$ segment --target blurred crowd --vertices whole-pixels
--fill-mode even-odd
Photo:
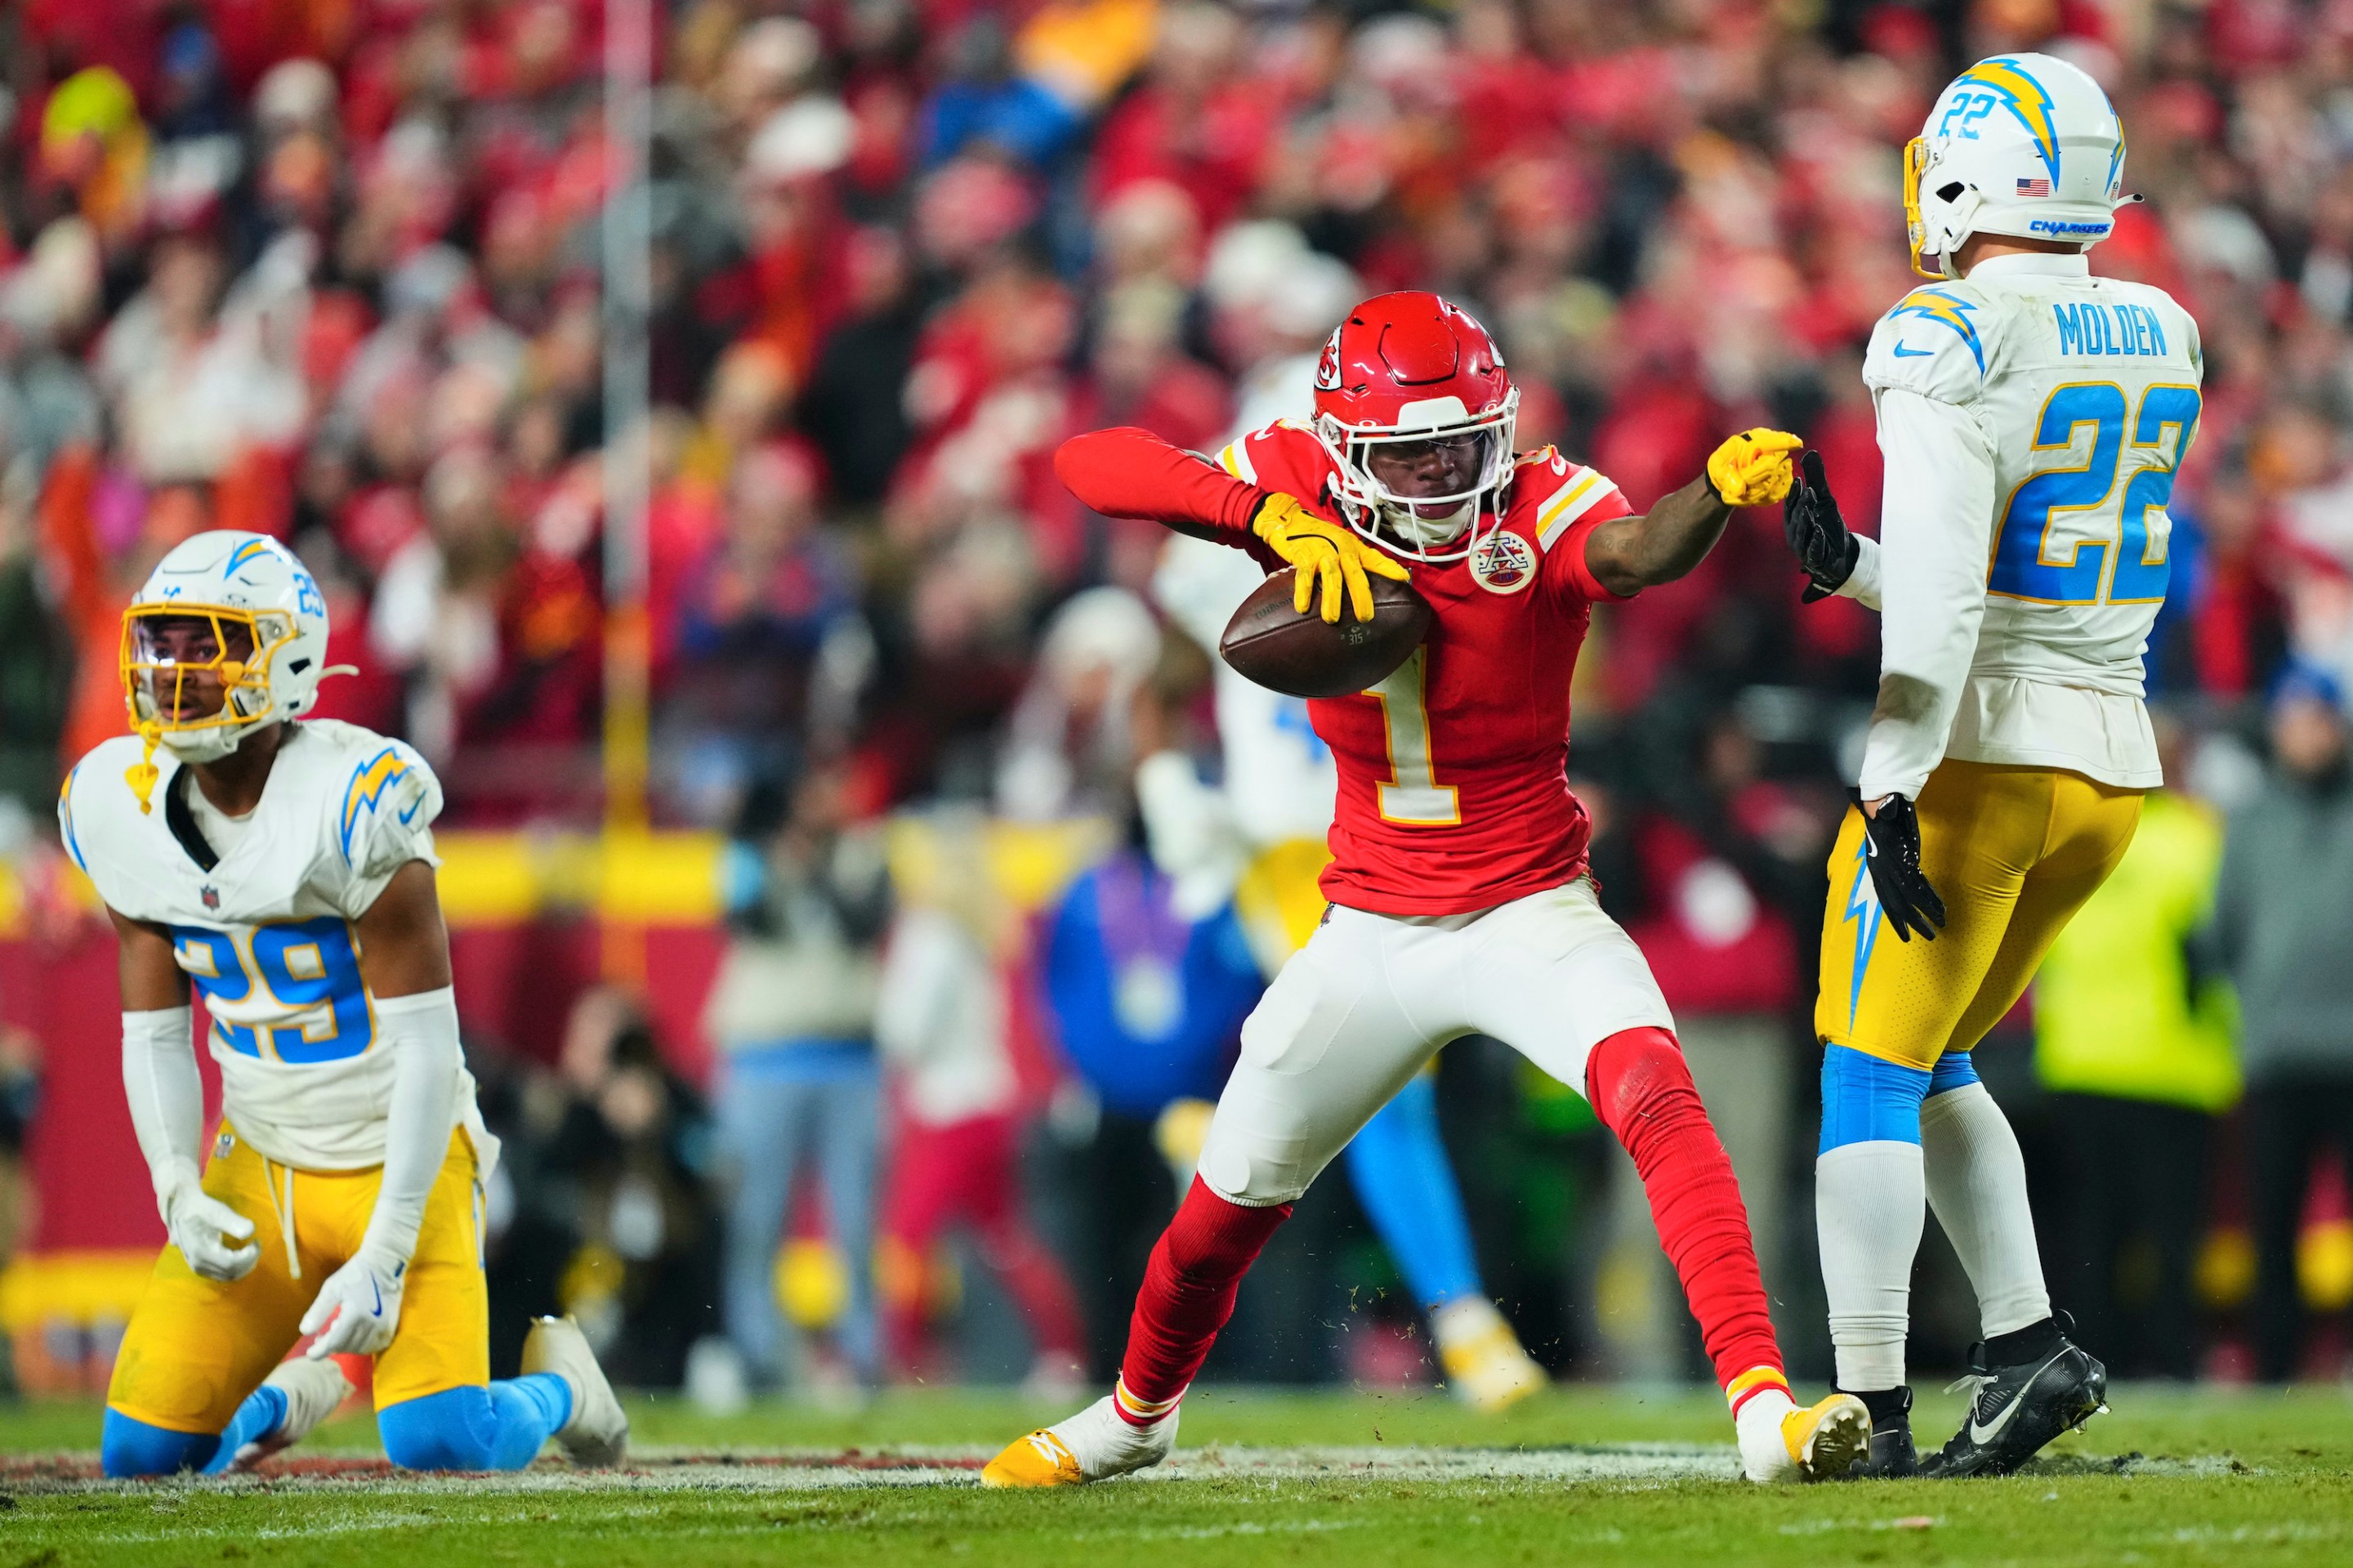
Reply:
[[[2353,12],[2298,1],[1471,0],[1429,6],[1150,0],[683,0],[656,12],[650,418],[623,430],[605,409],[598,216],[621,161],[603,128],[603,7],[578,0],[4,0],[0,26],[0,787],[38,821],[64,761],[121,726],[112,650],[120,602],[166,547],[203,526],[256,527],[290,541],[322,584],[336,628],[322,711],[409,737],[442,772],[455,825],[595,821],[605,636],[603,448],[642,441],[654,475],[648,533],[658,821],[728,828],[733,946],[706,1022],[724,1063],[717,1086],[679,1080],[625,998],[598,994],[554,1069],[514,1068],[499,1098],[517,1150],[501,1234],[516,1300],[607,1298],[636,1328],[624,1376],[676,1382],[697,1339],[726,1331],[712,1387],[784,1375],[795,1317],[836,1323],[847,1377],[923,1362],[921,1322],[955,1297],[934,1266],[943,1231],[966,1232],[1045,1374],[1116,1346],[1119,1279],[1170,1193],[1120,1106],[1060,1082],[1034,927],[952,870],[894,895],[866,837],[886,811],[1096,821],[1127,843],[1139,693],[1207,759],[1206,657],[1149,606],[1159,531],[1085,513],[1052,479],[1050,452],[1074,431],[1133,423],[1194,449],[1285,413],[1289,370],[1365,292],[1436,287],[1494,330],[1523,392],[1519,444],[1560,443],[1645,503],[1686,481],[1724,431],[1772,422],[1820,448],[1851,520],[1873,529],[1883,476],[1858,366],[1869,325],[1906,290],[1899,149],[1958,65],[2008,48],[2063,54],[2108,86],[2128,130],[2130,207],[2093,265],[2173,290],[2203,326],[2206,412],[2173,502],[2173,587],[2147,662],[2169,726],[2190,871],[2138,939],[2217,1056],[2179,1074],[2121,1037],[2094,987],[1988,1042],[2063,1223],[2050,1241],[2097,1313],[2156,1312],[2142,1370],[2197,1371],[2218,1302],[2263,1301],[2240,1352],[2276,1376],[2303,1355],[2298,1305],[2353,1298],[2310,1242],[2348,1209],[2321,1150],[2353,1137],[2352,950],[2329,958],[2348,883],[2293,874],[2330,918],[2282,925],[2268,866],[2307,867],[2343,821],[2342,694],[2353,668]],[[1774,516],[1745,514],[1690,581],[1602,612],[1578,672],[1574,778],[1597,814],[1601,885],[1661,973],[1703,1083],[1756,1111],[1725,1118],[1778,1290],[1800,1319],[1810,1290],[1808,1010],[1828,847],[1877,673],[1874,620],[1845,599],[1800,610]],[[1475,1044],[1450,1053],[1440,1086],[1493,1277],[1546,1360],[1609,1354],[1618,1180],[1577,1105]],[[1298,1375],[1335,1279],[1370,1278],[1342,1194],[1273,1266],[1253,1375]],[[776,1316],[776,1241],[798,1233],[886,1240],[811,1255]],[[2084,1150],[2148,1144],[2184,1150],[2132,1183]],[[2265,835],[2225,849],[2216,813],[2238,810]],[[1158,927],[1184,984],[1221,983]],[[2242,1021],[2215,996],[2233,975],[2257,983]],[[2136,1122],[2110,1102],[2170,1107],[2189,1120]],[[1144,863],[1124,897],[1166,898]],[[1626,1340],[1620,1364],[1685,1350]],[[2179,1225],[2148,1234],[2158,1185]]]

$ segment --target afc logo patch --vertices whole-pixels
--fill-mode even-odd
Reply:
[[[1338,356],[1342,329],[1335,328],[1328,339],[1318,362],[1314,383],[1315,389],[1322,391],[1338,390],[1341,384]]]
[[[1525,590],[1537,575],[1537,558],[1533,548],[1524,537],[1510,530],[1500,527],[1477,544],[1470,558],[1470,570],[1473,579],[1489,591],[1505,596]]]

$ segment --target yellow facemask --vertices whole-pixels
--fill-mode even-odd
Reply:
[[[1916,274],[1927,279],[1944,281],[1946,275],[1942,270],[1932,270],[1925,265],[1923,248],[1926,236],[1919,197],[1920,182],[1925,173],[1926,152],[1925,138],[1915,136],[1906,144],[1904,159],[1903,190],[1911,266]]]
[[[165,736],[245,726],[267,720],[271,714],[270,669],[275,652],[296,635],[290,616],[216,605],[168,602],[134,604],[123,614],[119,664],[131,728],[145,742],[141,762],[125,773],[143,813],[152,810],[150,796],[160,774],[152,758]],[[214,652],[209,659],[184,662],[161,655],[142,622],[168,619],[208,622]],[[222,701],[211,714],[177,719],[185,681],[206,673],[217,679]],[[238,641],[252,652],[241,658],[228,651]]]

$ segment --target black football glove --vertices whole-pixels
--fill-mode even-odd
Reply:
[[[1809,450],[1802,457],[1800,477],[1784,498],[1785,535],[1788,546],[1811,580],[1801,593],[1802,602],[1812,603],[1831,595],[1849,579],[1860,557],[1860,544],[1845,524],[1826,479],[1820,453]]]
[[[1947,920],[1945,904],[1921,869],[1921,840],[1915,802],[1901,794],[1890,794],[1873,814],[1863,817],[1866,862],[1883,913],[1899,939],[1908,942],[1914,933],[1930,941]],[[1853,791],[1859,810],[1862,797]]]

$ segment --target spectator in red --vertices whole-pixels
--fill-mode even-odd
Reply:
[[[1030,1392],[1067,1397],[1084,1373],[1085,1340],[1076,1293],[1061,1266],[1031,1228],[1021,1188],[1018,1086],[1008,1040],[1013,1011],[1006,967],[1015,958],[1018,932],[993,893],[978,822],[965,818],[934,822],[935,866],[923,902],[911,901],[895,924],[881,980],[874,1033],[892,1079],[897,1129],[883,1203],[876,1282],[890,1353],[899,1374],[930,1382],[936,1372],[926,1330],[937,1291],[937,1252],[950,1226],[965,1226],[1020,1313],[1031,1344]]]

